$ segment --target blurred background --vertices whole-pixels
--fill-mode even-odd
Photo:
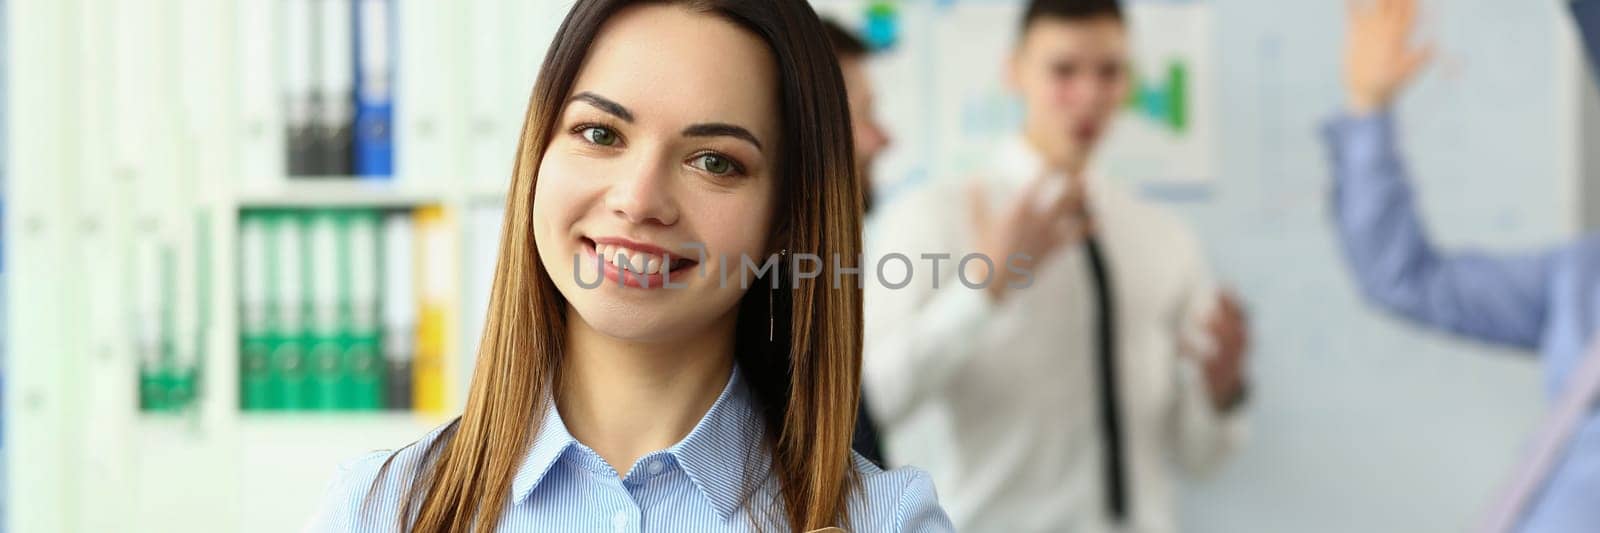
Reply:
[[[7,531],[288,531],[306,523],[337,465],[368,450],[402,446],[460,410],[482,321],[517,134],[542,55],[571,0],[3,0],[3,131],[0,259],[3,413],[4,526]],[[1249,304],[1255,324],[1250,439],[1220,476],[1184,487],[1181,524],[1192,532],[1460,531],[1491,501],[1545,407],[1533,355],[1501,351],[1411,328],[1362,304],[1335,245],[1327,206],[1330,178],[1319,127],[1342,103],[1343,0],[1129,0],[1137,87],[1098,165],[1136,190],[1179,211],[1200,232],[1217,271]],[[1438,44],[1438,58],[1398,107],[1428,226],[1441,244],[1520,250],[1570,239],[1600,220],[1600,105],[1563,0],[1438,0],[1426,3],[1422,33]],[[934,179],[982,168],[987,141],[1015,130],[1022,117],[999,71],[1020,17],[1019,0],[816,0],[818,10],[860,32],[872,47],[878,112],[896,142],[876,171],[883,203]]]

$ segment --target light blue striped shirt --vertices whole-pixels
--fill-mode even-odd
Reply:
[[[532,444],[513,479],[509,505],[498,515],[500,533],[547,531],[677,532],[682,531],[788,531],[774,477],[768,475],[771,462],[763,444],[763,427],[747,385],[736,368],[714,405],[682,441],[667,449],[643,456],[621,477],[598,454],[571,436],[552,402]],[[371,453],[341,467],[311,531],[397,531],[399,510],[424,453],[448,426],[434,430],[406,449]],[[857,455],[855,461],[862,483],[849,500],[850,531],[953,532],[953,527],[939,504],[929,475],[912,467],[883,471]]]

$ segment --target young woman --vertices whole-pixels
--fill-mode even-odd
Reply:
[[[479,358],[464,415],[406,448],[365,456],[341,472],[316,526],[337,531],[805,531],[836,526],[856,531],[949,531],[928,477],[918,470],[881,471],[849,451],[858,393],[861,297],[855,282],[832,283],[835,269],[858,264],[862,196],[855,172],[844,88],[821,25],[804,0],[704,0],[678,1],[580,0],[566,18],[545,61],[527,111]],[[794,260],[764,271],[743,267],[802,252],[824,258],[819,277],[793,276]]]

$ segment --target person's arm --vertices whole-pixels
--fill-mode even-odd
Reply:
[[[943,386],[951,375],[977,351],[985,332],[1003,311],[1015,287],[1029,284],[1032,273],[1018,273],[1043,262],[1065,246],[1079,241],[1090,224],[1084,210],[1081,186],[1070,185],[1053,191],[1046,190],[1056,178],[1040,175],[1012,194],[997,211],[990,208],[986,182],[973,177],[962,190],[957,182],[940,182],[893,205],[876,220],[863,266],[865,330],[862,379],[869,406],[879,424],[892,425],[924,399],[926,393]],[[989,258],[988,266],[978,259],[968,263],[966,280],[981,287],[965,286],[957,272],[968,253]],[[935,271],[934,260],[924,258],[924,254],[943,254]],[[970,218],[960,215],[965,206]]]
[[[1345,79],[1351,113],[1331,121],[1324,129],[1335,180],[1332,208],[1341,248],[1366,298],[1387,309],[1422,324],[1487,341],[1529,348],[1535,347],[1543,327],[1553,253],[1507,256],[1439,251],[1430,242],[1417,213],[1389,109],[1397,93],[1428,61],[1431,47],[1411,44],[1417,8],[1417,0],[1380,0],[1367,4],[1350,3]]]
[[[929,220],[928,213],[949,211],[960,204],[946,183],[937,183],[890,206],[874,220],[863,265],[864,289],[864,312],[863,391],[879,427],[890,426],[916,406],[928,391],[938,388],[976,349],[977,343],[994,312],[994,306],[983,290],[965,288],[954,276],[960,253],[956,251],[964,233],[944,220]],[[921,258],[922,253],[950,253],[950,259],[939,261],[938,289],[932,289],[934,278],[929,261]]]
[[[447,431],[452,431],[460,419],[456,419],[439,426],[409,445],[397,450],[373,451],[339,465],[325,493],[319,510],[307,527],[307,531],[394,531],[398,529],[401,506],[424,459],[423,453],[438,453],[442,446],[436,448],[432,445]],[[417,509],[410,509],[409,521],[415,521]]]
[[[1554,254],[1547,252],[1519,255],[1494,255],[1471,252],[1441,252],[1431,243],[1420,221],[1396,141],[1392,117],[1385,111],[1365,116],[1344,116],[1328,124],[1326,133],[1335,177],[1333,208],[1339,240],[1350,268],[1367,299],[1391,311],[1425,325],[1485,341],[1534,349],[1545,326],[1547,292]]]
[[[895,531],[911,533],[942,533],[955,531],[954,526],[946,513],[939,504],[935,487],[929,475],[919,470],[912,470],[911,479],[902,490],[900,500],[895,513]]]
[[[1173,259],[1185,261],[1186,279],[1176,327],[1180,345],[1173,377],[1175,392],[1169,420],[1178,465],[1193,478],[1213,473],[1231,457],[1246,437],[1245,403],[1247,394],[1246,357],[1248,350],[1248,321],[1239,305],[1230,294],[1220,291],[1204,259],[1197,239],[1185,232],[1183,246],[1174,246]]]
[[[337,469],[326,489],[318,510],[303,530],[309,532],[351,531],[358,528],[357,512],[372,486],[382,464],[393,452],[382,451],[369,453],[359,458],[342,463]]]
[[[925,399],[926,393],[943,385],[952,373],[975,352],[980,338],[994,312],[994,307],[983,290],[968,289],[953,278],[941,280],[939,290],[929,290],[930,277],[916,275],[908,286],[898,289],[868,281],[864,306],[866,317],[863,364],[864,393],[870,398],[869,406],[879,425],[890,426]],[[913,256],[920,268],[927,268],[927,263]],[[891,281],[903,279],[895,272]],[[888,267],[888,273],[899,269]]]
[[[1205,383],[1202,364],[1185,358],[1178,361],[1177,384],[1177,399],[1171,413],[1172,428],[1175,439],[1177,462],[1191,477],[1203,477],[1216,471],[1235,453],[1247,435],[1247,420],[1244,403],[1236,403],[1220,408],[1216,407]]]

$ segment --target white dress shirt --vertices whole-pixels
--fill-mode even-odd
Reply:
[[[1065,246],[1032,267],[1033,281],[996,305],[983,290],[966,287],[957,277],[956,260],[975,251],[967,182],[936,181],[888,204],[869,228],[865,265],[866,282],[865,393],[883,433],[889,462],[928,469],[952,518],[960,531],[1042,531],[1163,533],[1177,531],[1173,466],[1198,475],[1219,465],[1242,437],[1241,417],[1215,411],[1195,357],[1179,345],[1209,345],[1202,324],[1217,295],[1196,237],[1172,214],[1140,200],[1104,179],[1086,181],[1088,200],[1113,285],[1119,398],[1130,512],[1125,527],[1117,528],[1107,519],[1093,282],[1083,245]],[[980,179],[992,205],[1004,205],[1043,168],[1040,159],[1020,137],[998,146],[995,169]],[[950,253],[935,273],[923,253]],[[908,273],[905,260],[879,260],[895,252],[913,259]]]

